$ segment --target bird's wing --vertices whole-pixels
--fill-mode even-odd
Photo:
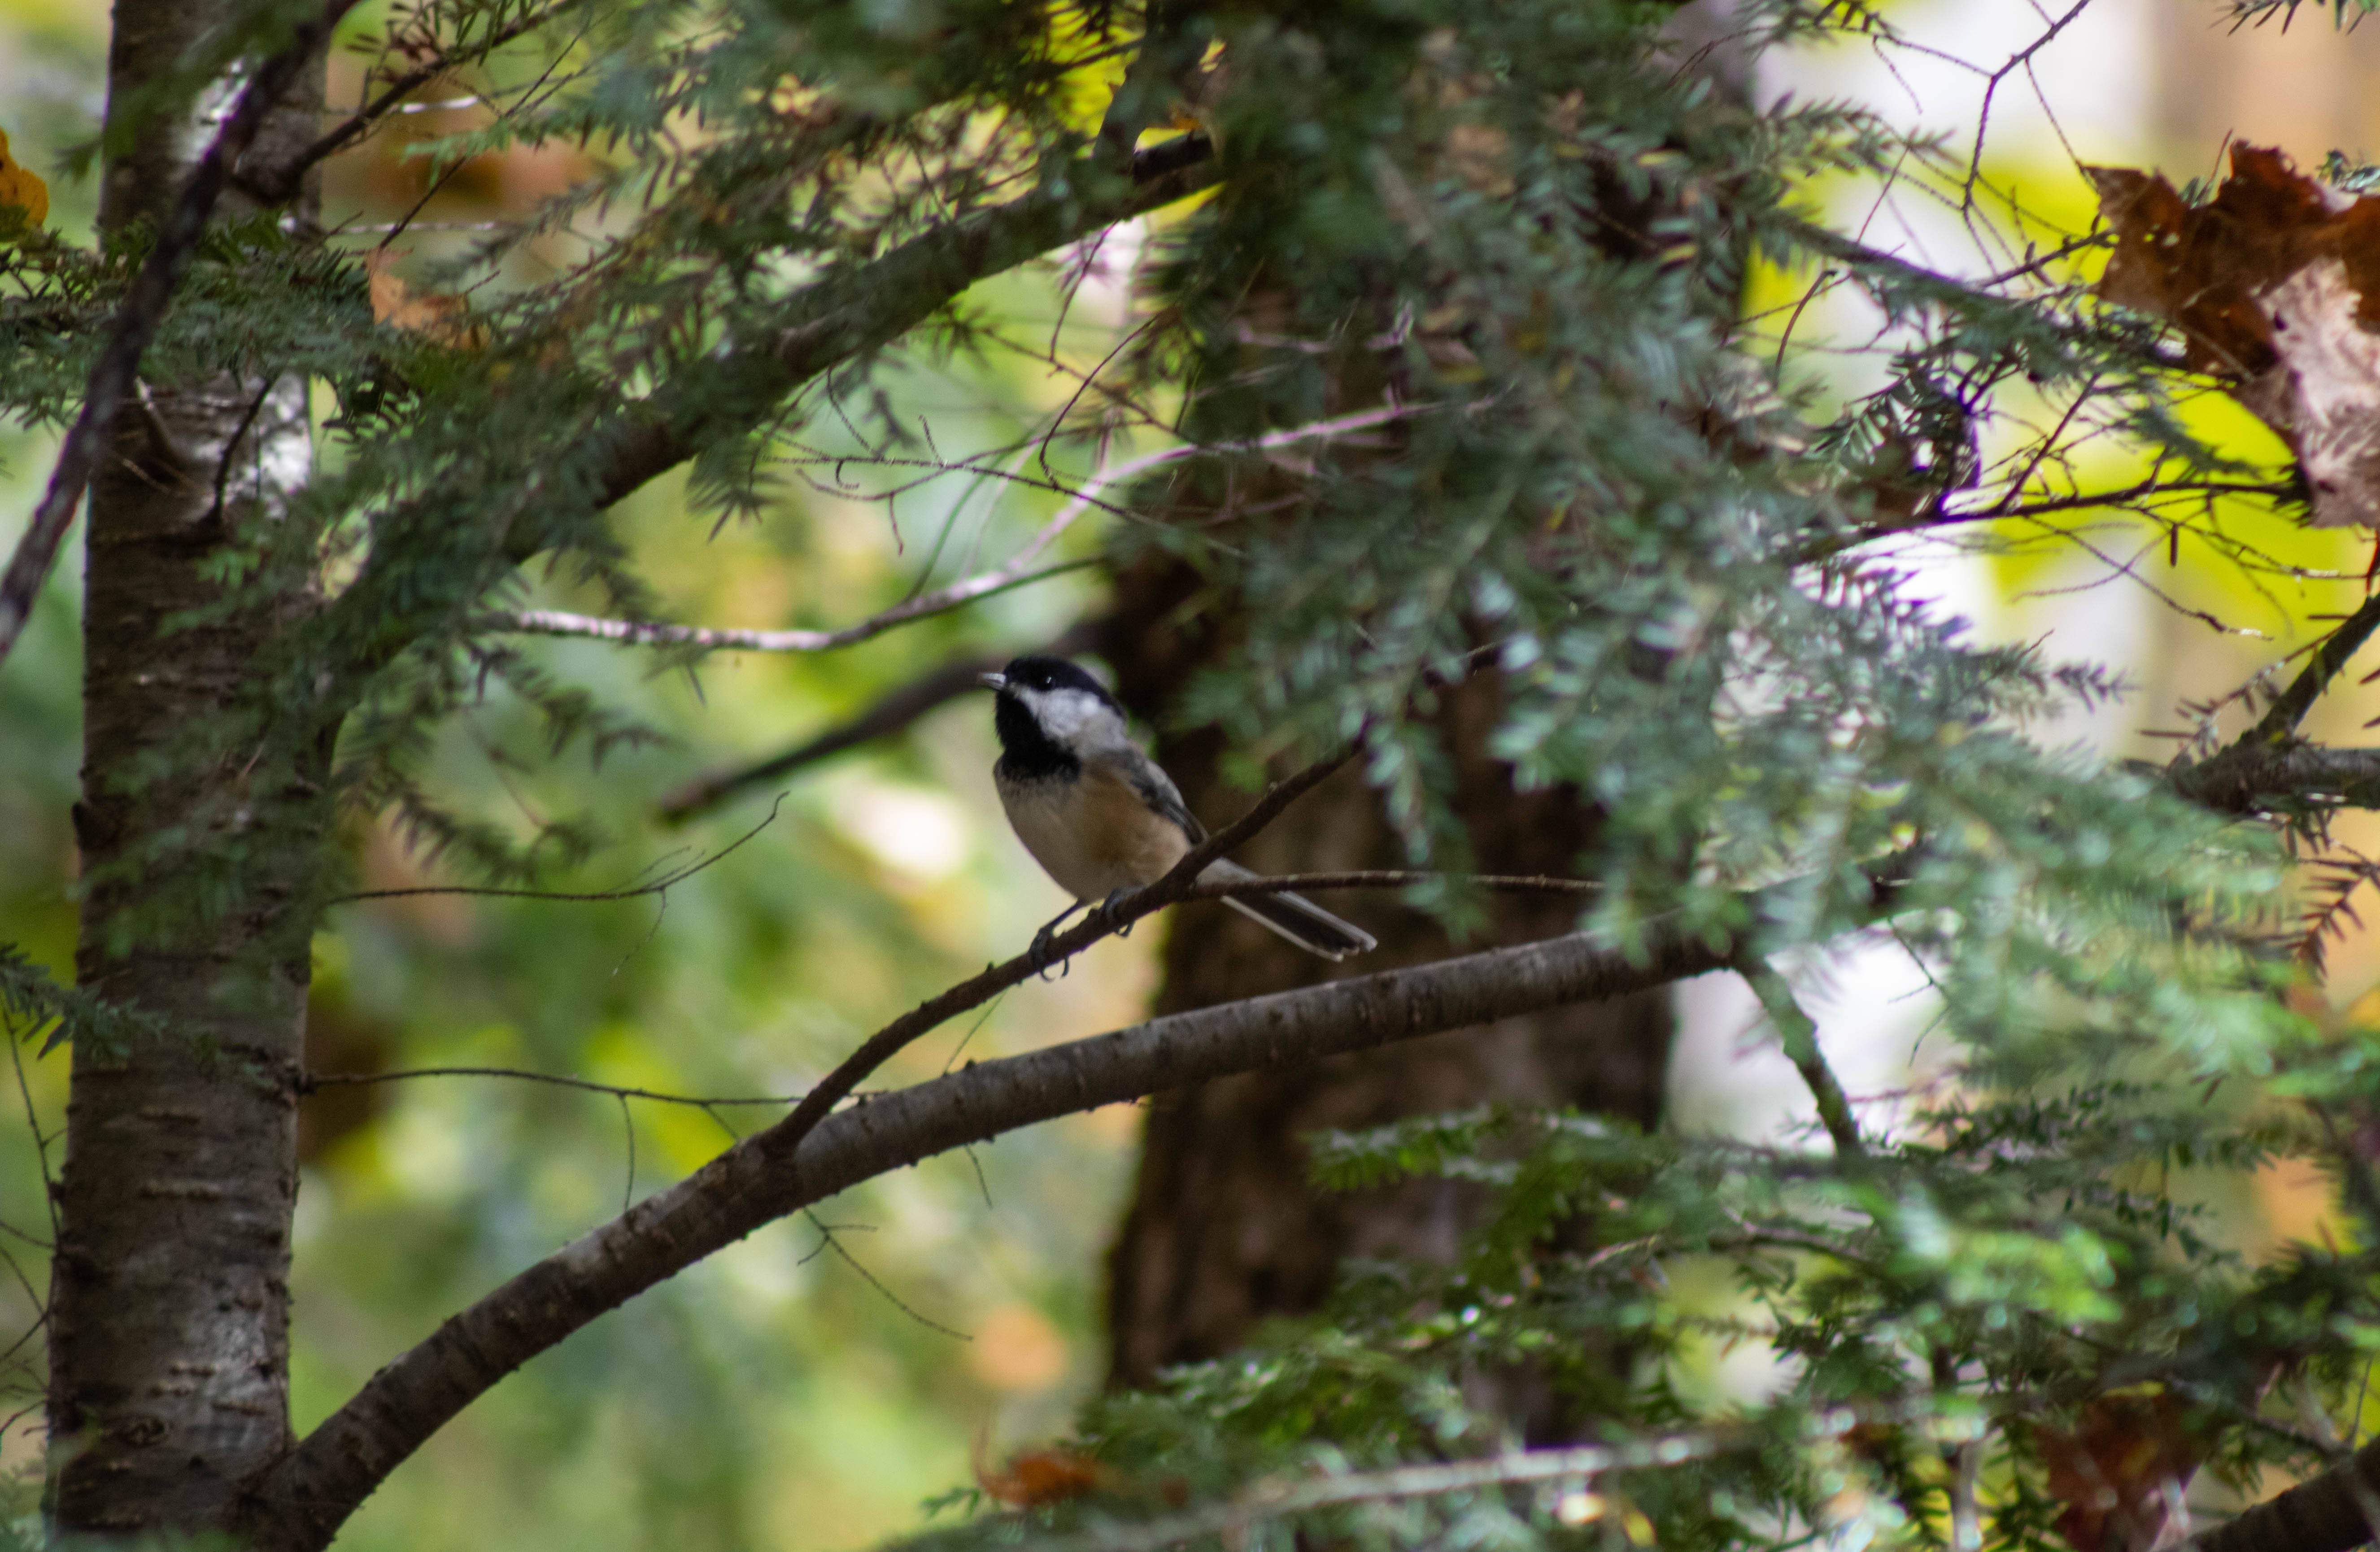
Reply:
[[[1111,758],[1116,768],[1152,811],[1178,827],[1195,847],[1208,838],[1205,827],[1190,813],[1174,782],[1155,762],[1136,749],[1116,752]]]

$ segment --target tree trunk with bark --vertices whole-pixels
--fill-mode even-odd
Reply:
[[[228,551],[279,518],[310,464],[307,383],[242,362],[189,381],[148,378],[121,414],[87,508],[83,793],[74,813],[83,877],[77,970],[81,986],[154,1022],[158,1034],[115,1049],[81,1037],[74,1052],[50,1312],[50,1512],[61,1533],[109,1535],[223,1523],[245,1481],[288,1448],[287,1279],[295,1189],[295,1079],[301,1062],[315,873],[328,852],[327,748],[306,765],[226,746],[207,729],[222,724],[294,603],[244,604],[194,624],[172,617],[226,598],[220,567]],[[229,0],[116,0],[100,228],[111,249],[158,226],[241,82],[218,82],[185,111],[155,117],[155,92],[195,47],[238,18]],[[280,159],[318,133],[320,63],[265,124],[249,154]],[[222,213],[250,212],[234,195]],[[292,213],[310,222],[310,195]]]
[[[1416,1181],[1350,1194],[1322,1193],[1309,1183],[1305,1135],[1502,1103],[1585,1109],[1650,1129],[1660,1121],[1674,1024],[1666,988],[1457,1032],[1361,1055],[1278,1066],[1153,1098],[1132,1201],[1110,1260],[1111,1384],[1146,1386],[1162,1366],[1211,1357],[1243,1344],[1264,1319],[1317,1310],[1348,1256],[1449,1261],[1481,1219],[1487,1194],[1457,1182]],[[1214,904],[1181,910],[1166,946],[1158,1012],[1216,1005],[1325,978],[1427,962],[1461,950],[1431,918],[1377,896],[1332,903],[1377,935],[1380,948],[1341,967],[1315,960]],[[1453,805],[1482,872],[1568,875],[1589,847],[1597,815],[1575,789],[1517,792],[1511,769],[1488,752],[1501,704],[1497,674],[1486,669],[1442,696],[1437,720],[1455,775]],[[1116,607],[1101,644],[1128,705],[1159,709],[1228,649],[1229,600],[1208,595],[1191,570],[1153,555],[1118,577]],[[1312,794],[1240,858],[1265,873],[1398,867],[1405,860],[1377,802],[1352,769]],[[1668,55],[1738,98],[1748,91],[1750,62],[1733,33],[1729,0],[1695,0],[1670,21]],[[1221,779],[1220,738],[1203,733],[1167,742],[1158,755],[1202,818],[1218,825],[1247,802]],[[1526,942],[1573,929],[1579,911],[1573,896],[1496,896],[1480,947]],[[1503,1408],[1531,1437],[1565,1430],[1543,1388],[1524,1375],[1502,1377]],[[1381,402],[1390,389],[1379,359],[1351,352],[1335,363],[1337,410]],[[1639,210],[1609,225],[1613,248],[1651,258],[1658,211]],[[1257,287],[1245,303],[1251,312],[1294,310]],[[1715,311],[1731,310],[1733,297],[1713,294]]]
[[[1672,1025],[1665,989],[1448,1033],[1364,1054],[1288,1063],[1159,1096],[1150,1104],[1134,1195],[1110,1261],[1111,1383],[1146,1386],[1162,1366],[1212,1357],[1244,1343],[1263,1320],[1317,1310],[1348,1256],[1450,1260],[1479,1219],[1486,1195],[1460,1182],[1417,1181],[1346,1194],[1311,1186],[1305,1135],[1324,1129],[1357,1129],[1493,1102],[1581,1107],[1649,1128],[1659,1121]],[[1378,936],[1378,949],[1337,966],[1305,954],[1218,903],[1180,907],[1168,935],[1157,1014],[1209,1006],[1331,978],[1416,964],[1471,948],[1527,942],[1574,928],[1578,902],[1564,895],[1498,895],[1482,939],[1458,947],[1433,919],[1378,895],[1330,897],[1326,903]],[[1456,764],[1456,804],[1483,871],[1567,875],[1586,847],[1597,819],[1571,789],[1517,793],[1510,768],[1487,753],[1500,702],[1496,676],[1484,672],[1443,697],[1439,723]],[[1160,708],[1229,643],[1221,633],[1178,625],[1199,584],[1184,567],[1138,566],[1119,578],[1115,624],[1103,645],[1128,706]],[[1403,858],[1374,795],[1351,768],[1310,794],[1240,855],[1243,862],[1269,874],[1402,866]],[[1210,827],[1226,822],[1249,801],[1222,779],[1220,738],[1203,731],[1160,743],[1158,757]],[[1541,1396],[1516,1396],[1523,1413],[1540,1412]]]

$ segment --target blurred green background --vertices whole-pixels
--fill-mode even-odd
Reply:
[[[370,1501],[340,1540],[359,1548],[853,1547],[919,1523],[919,1501],[968,1480],[970,1454],[1049,1437],[1100,1376],[1100,1259],[1130,1173],[1137,1115],[1123,1108],[1034,1129],[893,1177],[753,1238],[568,1340],[467,1412]],[[317,944],[309,1064],[320,1073],[492,1065],[707,1097],[793,1094],[883,1018],[1023,942],[1063,901],[1010,838],[990,789],[989,707],[962,699],[898,738],[802,773],[758,839],[656,900],[575,905],[431,897],[343,906]],[[439,1077],[328,1089],[308,1101],[296,1256],[295,1409],[301,1431],[452,1310],[781,1111],[659,1105],[499,1078]],[[1088,573],[1029,588],[827,656],[715,655],[692,676],[636,649],[527,638],[539,660],[668,735],[661,746],[547,762],[537,721],[500,688],[444,733],[431,784],[460,812],[525,835],[541,819],[585,814],[606,837],[594,859],[548,887],[602,889],[721,848],[769,813],[771,788],[674,831],[651,818],[656,801],[690,777],[788,748],[953,655],[1029,649],[1098,606]],[[726,626],[835,626],[1012,553],[1056,506],[1053,495],[943,479],[885,506],[815,489],[782,469],[764,512],[721,525],[663,480],[616,513],[668,619]],[[2200,170],[2225,128],[2286,145],[2306,164],[2332,145],[2380,150],[2374,37],[2343,43],[2323,25],[2224,41],[2215,7],[2102,0],[2117,29],[2041,59],[2050,98],[2087,86],[2086,156]],[[72,960],[79,558],[72,550],[0,680],[0,934],[65,977]],[[1996,567],[1939,558],[1945,597],[1992,629],[2134,666],[2144,690],[2107,725],[2074,731],[2128,753],[2180,696],[2227,688],[2275,654],[2271,645],[2213,637],[2126,592],[2068,595],[2072,554]],[[99,122],[107,12],[96,0],[0,0],[0,123],[18,161],[51,178],[53,227],[88,241],[92,188],[62,169]],[[921,1043],[887,1081],[1109,1028],[1136,1016],[1153,976],[1148,931]],[[929,417],[945,455],[1006,443],[1072,394],[1075,381],[1023,350],[991,349],[887,375],[897,418]],[[1793,1083],[1740,1050],[1748,1015],[1725,988],[1689,993],[1674,1090],[1680,1124],[1771,1132]],[[1127,327],[1128,237],[1078,286],[1055,264],[984,287],[985,319],[1080,371],[1107,355]],[[425,205],[399,267],[418,278],[482,222],[522,211],[573,180],[575,152],[520,150],[470,165]],[[457,110],[417,115],[332,166],[324,213],[359,254],[428,188],[407,145],[475,122]],[[1827,1005],[1855,1089],[1905,1080],[1920,1012],[1853,973]],[[2026,5],[1940,0],[1887,9],[1976,58],[2037,22]],[[2242,1243],[2310,1231],[2327,1200],[2318,1181],[2277,1177],[2228,1205]],[[47,473],[55,438],[0,425],[0,545],[11,544]],[[0,1125],[0,1222],[42,1235],[42,1158],[22,1118]],[[454,879],[383,824],[358,822],[348,844],[363,889]],[[1996,167],[2066,184],[2072,163],[2016,102]],[[1777,82],[1893,102],[1890,75],[1841,58],[1776,66]],[[0,1277],[0,1325],[13,1338],[47,1276],[37,1249],[0,1234],[23,1279]],[[60,1124],[64,1053],[30,1064],[27,1087],[42,1133]],[[2368,933],[2333,955],[2340,1002],[2380,970]],[[38,1354],[19,1351],[1,1376],[12,1410],[38,1406]],[[38,1455],[37,1410],[8,1426],[0,1463],[26,1468]],[[1760,1352],[1712,1358],[1702,1383],[1757,1383]],[[2212,565],[2170,585],[2256,606]],[[2342,698],[2315,731],[2337,736],[2380,708]],[[537,601],[592,611],[601,603],[548,580]],[[1083,523],[1053,558],[1091,554],[1102,536]],[[358,65],[334,61],[332,101],[355,96]],[[832,416],[803,434],[848,447]],[[567,262],[558,243],[523,262]]]
[[[1050,1125],[904,1173],[754,1237],[540,1358],[437,1437],[342,1534],[354,1548],[855,1546],[919,1522],[919,1501],[968,1480],[970,1450],[1049,1436],[1101,1371],[1093,1321],[1097,1264],[1125,1184],[1137,1119],[1128,1107]],[[1064,902],[1011,839],[991,791],[990,704],[966,698],[902,737],[802,773],[763,834],[659,900],[577,905],[432,897],[342,906],[317,942],[308,1061],[319,1073],[493,1065],[707,1097],[795,1094],[868,1029],[950,981],[1015,951]],[[295,1423],[307,1429],[389,1357],[508,1275],[694,1167],[783,1108],[691,1109],[492,1078],[442,1077],[323,1090],[305,1105],[295,1278]],[[669,737],[663,746],[547,761],[538,721],[499,686],[443,737],[429,784],[459,812],[528,836],[537,819],[586,816],[606,838],[593,859],[543,887],[599,890],[715,851],[767,817],[774,787],[673,831],[653,821],[655,801],[693,775],[781,752],[954,654],[1026,649],[1070,625],[1095,597],[1070,576],[824,657],[718,656],[689,676],[637,649],[522,637],[537,659]],[[619,511],[619,527],[671,618],[717,625],[836,625],[1004,558],[1056,509],[1055,496],[946,479],[885,507],[810,491],[788,470],[759,521],[690,513],[680,481],[663,481]],[[72,970],[79,549],[72,547],[0,685],[0,932],[65,978]],[[53,228],[90,240],[92,186],[61,172],[103,106],[104,6],[0,5],[0,121],[18,160],[51,179]],[[1147,996],[1151,934],[1142,934],[925,1041],[885,1077],[895,1082],[1129,1021]],[[953,455],[1010,438],[1073,391],[1049,366],[998,349],[886,377],[898,410]],[[569,154],[524,151],[468,168],[424,208],[399,266],[417,276],[479,223],[525,209],[572,176]],[[472,121],[465,112],[419,116],[331,171],[324,216],[359,253],[418,199],[425,178],[405,145]],[[55,437],[0,427],[0,544],[12,543],[48,470]],[[1093,274],[1064,308],[1060,358],[1087,369],[1118,341],[1122,290]],[[348,840],[360,888],[399,888],[458,876],[360,820]],[[38,1161],[22,1117],[0,1128],[0,1220],[45,1234]],[[988,289],[1002,323],[1047,346],[1067,276],[1055,265]],[[55,1052],[28,1074],[45,1131],[58,1126],[67,1058]],[[35,1457],[37,1414],[7,1433],[9,1464]],[[598,610],[601,600],[546,583],[536,602]],[[37,1402],[33,1369],[8,1373],[15,1406]],[[354,96],[360,71],[338,59],[332,100]],[[13,1286],[2,1318],[13,1337],[31,1307]],[[32,1287],[46,1278],[36,1253],[9,1241]],[[840,447],[851,438],[832,418],[806,434]],[[1056,560],[1097,544],[1087,524]]]

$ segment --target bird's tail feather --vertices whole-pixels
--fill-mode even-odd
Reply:
[[[1303,949],[1335,962],[1377,947],[1377,940],[1363,929],[1326,911],[1296,893],[1286,892],[1226,897],[1223,903]],[[1201,881],[1231,881],[1257,876],[1232,863],[1219,861],[1202,871]]]

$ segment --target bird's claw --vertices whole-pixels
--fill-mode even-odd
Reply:
[[[1078,903],[1069,907],[1038,930],[1026,952],[1027,967],[1046,980],[1050,963],[1051,944],[1059,930],[1068,919],[1083,907]],[[1057,962],[1061,979],[1070,972],[1071,956]]]
[[[1114,921],[1115,913],[1119,906],[1139,892],[1140,887],[1126,885],[1111,891],[1099,907],[1103,919],[1111,926],[1118,938],[1128,938],[1135,922],[1126,921],[1118,926]]]
[[[1032,971],[1045,980],[1049,978],[1050,946],[1055,931],[1053,925],[1044,927],[1038,931],[1026,952],[1026,963]],[[1063,978],[1070,969],[1071,957],[1058,961],[1060,978]]]
[[[1095,908],[1077,902],[1038,930],[1025,955],[1028,967],[1045,979],[1050,964],[1051,946],[1060,928],[1077,912],[1088,910],[1120,937],[1128,937],[1135,923],[1129,921],[1117,925],[1113,918],[1117,908],[1139,891],[1139,886],[1123,886],[1113,891]],[[1057,962],[1061,978],[1070,972],[1070,957]]]

